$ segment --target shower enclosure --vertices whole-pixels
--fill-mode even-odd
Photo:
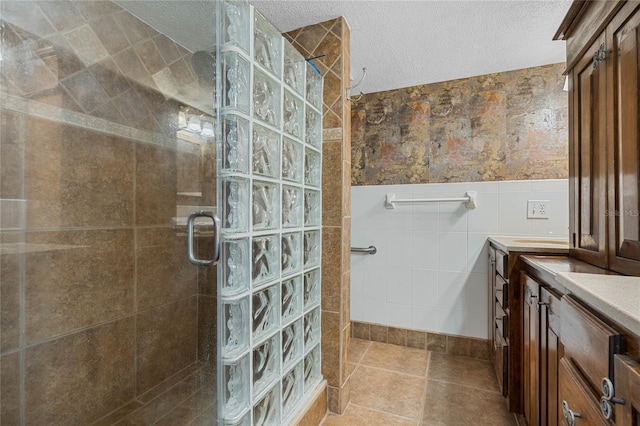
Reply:
[[[285,424],[295,416],[320,381],[321,125],[322,79],[255,9],[246,2],[195,1],[0,1],[0,69],[0,418],[3,425],[88,424]]]

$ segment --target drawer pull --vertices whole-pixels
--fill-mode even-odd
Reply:
[[[536,308],[537,312],[541,312],[540,311],[541,306],[549,306],[549,303],[543,302],[538,302]]]
[[[608,377],[604,377],[601,383],[601,387],[603,394],[600,400],[600,407],[602,415],[607,419],[611,419],[613,412],[613,404],[617,404],[624,405],[625,401],[621,398],[614,397],[615,393],[614,386],[610,379]]]
[[[581,418],[582,416],[581,414],[573,412],[569,407],[569,406],[565,399],[562,403],[563,416],[567,421],[569,425],[570,426],[575,426],[576,418]]]

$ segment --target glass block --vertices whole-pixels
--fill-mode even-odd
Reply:
[[[279,235],[267,235],[269,236],[254,237],[252,243],[252,278],[254,286],[278,278],[280,270],[279,239]]]
[[[223,202],[222,221],[222,231],[228,233],[248,232],[249,186],[249,180],[240,178],[223,178],[222,185],[222,198]]]
[[[248,61],[235,52],[230,51],[223,54],[223,70],[225,78],[223,80],[223,90],[222,107],[228,107],[235,108],[247,114],[249,113],[250,97],[250,65]]]
[[[294,368],[283,376],[282,383],[282,397],[283,415],[286,417],[292,414],[293,411],[303,394],[303,385],[304,381],[303,376],[303,362],[299,362]]]
[[[223,119],[223,132],[224,142],[222,145],[222,163],[223,171],[249,173],[249,137],[250,133],[249,128],[249,121],[241,117],[231,114],[226,114]]]
[[[322,143],[322,122],[320,113],[310,108],[306,108],[305,115],[305,121],[306,125],[305,129],[306,133],[305,139],[306,143],[316,147],[321,147]]]
[[[253,183],[253,206],[252,210],[253,226],[254,230],[274,229],[279,227],[279,188],[278,184],[254,180]]]
[[[282,322],[284,323],[293,318],[297,317],[302,311],[302,276],[297,276],[283,281],[281,285],[281,302]]]
[[[282,194],[282,227],[298,227],[302,226],[303,200],[303,193],[301,188],[283,185]]]
[[[304,207],[304,226],[319,226],[321,223],[321,197],[319,191],[309,190],[305,190]]]
[[[224,39],[225,43],[229,43],[238,47],[247,53],[249,52],[250,36],[250,7],[247,1],[225,1],[225,6]]]
[[[284,46],[284,54],[283,77],[284,82],[291,88],[299,94],[303,96],[304,95],[306,59],[289,43],[285,41]]]
[[[223,339],[224,337],[224,346],[222,349],[222,355],[226,358],[232,358],[237,356],[241,353],[249,348],[249,320],[248,316],[249,308],[249,303],[248,296],[238,300],[231,300],[223,302],[224,328]]]
[[[306,90],[306,100],[312,104],[317,110],[322,110],[322,96],[323,92],[322,85],[323,84],[321,75],[318,74],[313,68],[308,65],[306,76]]]
[[[254,395],[258,395],[278,379],[280,374],[279,368],[280,364],[280,350],[279,335],[277,332],[273,337],[258,345],[254,349],[252,353],[253,365],[253,383]]]
[[[292,233],[290,234],[283,234],[281,241],[281,270],[283,276],[289,275],[298,272],[302,269],[302,233]]]
[[[274,27],[258,12],[254,10],[255,19],[254,22],[254,60],[263,67],[274,73],[275,76],[279,78],[281,76],[282,54],[282,44],[283,38],[279,31]]]
[[[279,127],[281,115],[280,100],[280,86],[275,80],[258,70],[254,70],[254,89],[253,93],[254,105],[254,116],[269,124]]]
[[[253,154],[252,169],[254,174],[262,175],[274,178],[279,178],[280,164],[280,136],[279,134],[264,127],[254,124],[252,139],[253,149]]]
[[[223,363],[223,381],[224,387],[223,392],[223,408],[222,417],[226,419],[234,419],[238,417],[244,409],[248,407],[250,403],[249,386],[249,379],[250,375],[249,366],[249,353],[237,361],[228,363]],[[240,424],[231,421],[230,424]]]
[[[320,231],[310,231],[304,233],[303,266],[307,268],[319,265],[320,261]]]
[[[303,175],[302,171],[304,166],[303,159],[303,146],[299,143],[284,136],[283,140],[282,151],[282,179],[301,183]]]
[[[313,346],[320,341],[320,311],[319,307],[307,313],[304,317],[304,344],[305,352],[309,348]]]
[[[223,275],[224,279],[221,291],[222,296],[230,296],[238,294],[248,289],[250,281],[249,277],[250,259],[249,238],[241,239],[223,239],[221,244],[220,265],[223,269]]]
[[[320,300],[320,271],[321,270],[317,269],[304,274],[304,294],[303,292],[304,309],[306,310],[309,308],[318,304]]]
[[[222,424],[225,426],[251,426],[251,418],[250,411],[246,411],[248,412],[238,419],[231,419],[233,420],[224,419]]]
[[[280,309],[279,304],[279,285],[273,285],[273,286],[257,292],[252,295],[252,319],[253,341],[258,340],[276,330],[279,324],[279,313]]]
[[[304,362],[304,384],[305,392],[311,390],[313,386],[315,386],[320,377],[320,349],[319,345],[306,355]]]
[[[283,130],[287,133],[297,138],[302,138],[303,128],[304,106],[302,101],[286,89],[284,91],[283,118]]]
[[[301,358],[303,351],[303,323],[302,318],[282,329],[282,357],[283,369],[288,369],[293,364]]]
[[[280,410],[281,406],[280,399],[280,385],[276,384],[253,408],[253,426],[271,426],[280,424]]]
[[[311,149],[305,149],[305,157],[304,168],[305,183],[316,187],[320,187],[321,179],[321,158],[319,153]]]

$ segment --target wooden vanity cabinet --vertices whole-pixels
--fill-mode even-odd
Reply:
[[[566,40],[569,83],[569,158],[571,255],[588,263],[629,275],[640,276],[640,197],[638,193],[640,176],[640,119],[639,115],[640,83],[640,1],[574,1],[554,39]]]
[[[615,369],[616,383],[614,396],[624,401],[624,404],[615,404],[616,420],[616,425],[621,426],[636,426],[640,425],[640,362],[638,362],[631,357],[616,355],[615,360]]]
[[[523,319],[524,331],[523,335],[524,345],[523,350],[524,382],[524,417],[529,425],[555,425],[558,418],[558,376],[559,362],[563,353],[563,348],[559,338],[560,316],[560,295],[525,272],[520,272],[520,280],[524,287],[523,296]]]

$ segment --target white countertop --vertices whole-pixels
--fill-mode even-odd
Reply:
[[[495,246],[506,253],[513,252],[541,253],[552,254],[566,254],[569,250],[568,237],[558,238],[520,236],[489,236],[488,238]]]
[[[592,307],[628,329],[640,337],[640,277],[635,277],[612,275],[605,275],[571,272],[567,273],[559,272],[556,276],[556,280],[565,287],[568,292],[573,294]]]

